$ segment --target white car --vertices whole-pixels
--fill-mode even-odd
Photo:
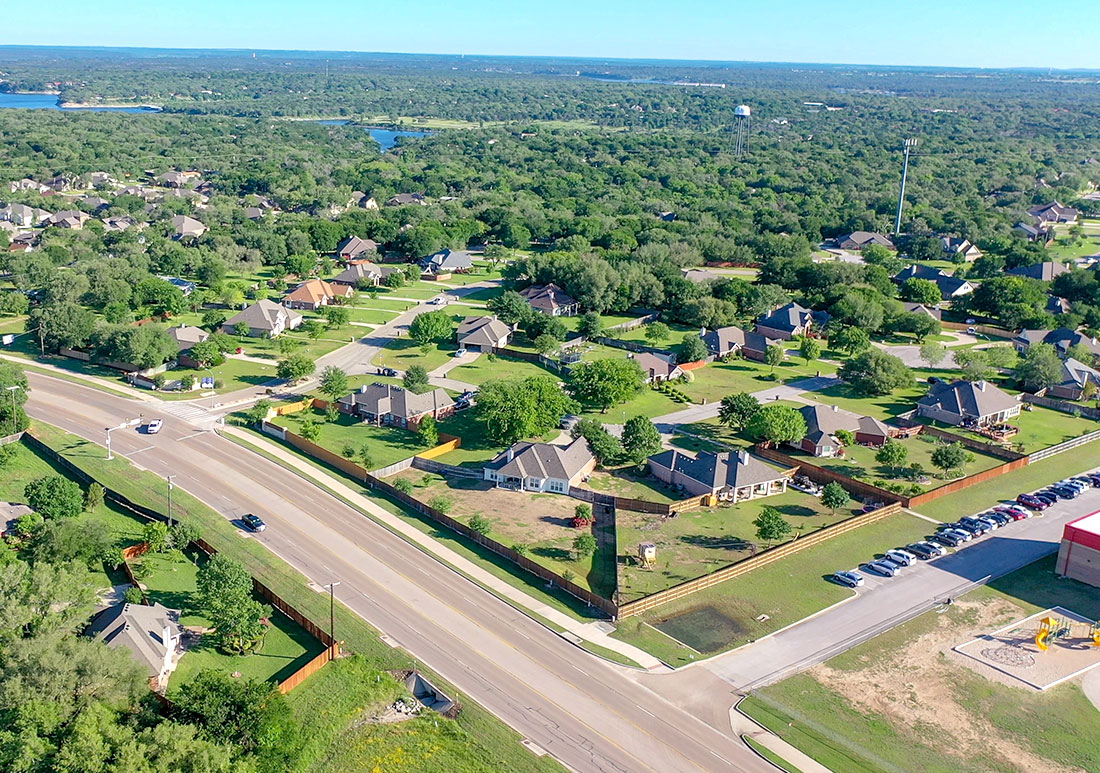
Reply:
[[[453,353],[452,357],[461,357],[467,354],[467,350],[464,348],[460,348]]]
[[[913,565],[917,560],[915,555],[907,551],[900,549],[892,549],[885,552],[886,558],[901,566],[907,567]]]
[[[148,423],[145,428],[147,434],[156,434],[163,428],[163,419],[157,418]]]

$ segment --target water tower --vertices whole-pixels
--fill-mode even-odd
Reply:
[[[735,151],[737,156],[740,157],[748,150],[749,135],[751,128],[751,110],[749,106],[745,105],[740,105],[735,108],[734,114],[735,116],[735,124],[734,129],[736,141],[736,147]]]

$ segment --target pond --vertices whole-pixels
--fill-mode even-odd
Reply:
[[[432,133],[428,131],[419,130],[395,130],[363,126],[362,128],[379,144],[383,153],[395,146],[398,137],[423,137]],[[348,125],[351,121],[345,120],[322,120],[317,122],[324,125]]]
[[[20,93],[0,92],[0,108],[43,109],[70,111],[136,113],[146,113],[161,112],[156,107],[60,107],[58,95],[45,93]]]

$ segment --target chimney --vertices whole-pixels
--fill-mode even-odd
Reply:
[[[979,381],[977,384],[977,388],[982,392],[986,391],[986,383],[983,379],[983,381]]]
[[[749,455],[745,448],[738,451],[737,457],[740,464],[748,464]]]
[[[367,392],[367,386],[368,385],[364,384],[360,386],[359,391],[362,395],[363,394]]]
[[[170,624],[166,624],[162,631],[162,642],[167,650],[171,650],[175,649],[175,641],[174,641],[172,628]]]
[[[514,447],[510,447],[507,451],[507,461],[510,462],[514,460],[515,451],[514,453]]]

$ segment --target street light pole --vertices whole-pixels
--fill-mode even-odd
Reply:
[[[143,419],[143,414],[139,414],[139,417],[127,421],[115,427],[111,427],[105,428],[106,436],[107,460],[112,460],[113,456],[111,442],[111,433],[116,430],[123,429],[134,426],[141,423]]]
[[[173,475],[167,475],[166,479],[168,483],[168,527],[171,528],[172,524],[172,499],[173,485],[172,481]]]
[[[338,581],[335,581],[323,586],[329,589],[330,593],[330,637],[331,641],[330,646],[334,646],[336,644],[336,640],[334,632],[334,587],[342,584]]]
[[[17,428],[16,405],[15,390],[22,390],[22,386],[17,384],[6,387],[6,390],[10,392],[12,403],[12,434],[14,434]]]

